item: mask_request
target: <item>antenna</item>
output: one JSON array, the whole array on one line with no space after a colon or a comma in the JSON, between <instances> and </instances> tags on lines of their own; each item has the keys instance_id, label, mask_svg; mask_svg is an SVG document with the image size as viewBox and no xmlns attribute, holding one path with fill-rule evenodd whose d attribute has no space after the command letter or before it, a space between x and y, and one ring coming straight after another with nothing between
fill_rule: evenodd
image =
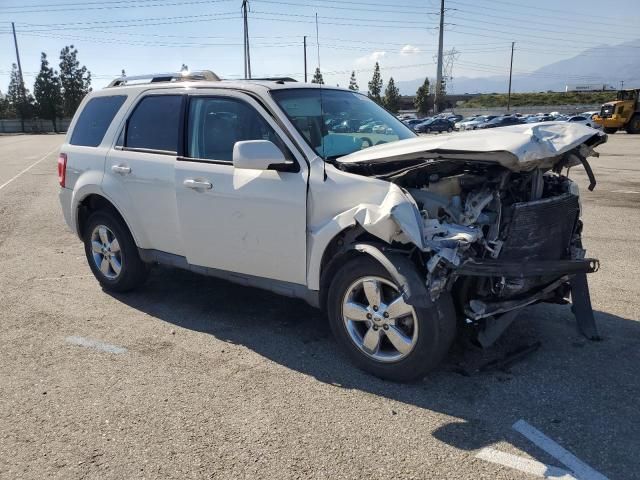
<instances>
[{"instance_id":1,"label":"antenna","mask_svg":"<svg viewBox=\"0 0 640 480\"><path fill-rule=\"evenodd\" d=\"M317 58L318 67L320 70L320 53L319 34L318 19L318 15L316 12L315 16L316 34Z\"/></svg>"},{"instance_id":2,"label":"antenna","mask_svg":"<svg viewBox=\"0 0 640 480\"><path fill-rule=\"evenodd\" d=\"M250 9L248 0L243 0L241 9L243 13L244 39L244 69L245 79L251 79L251 73L250 50L249 40L248 25L248 10Z\"/></svg>"},{"instance_id":3,"label":"antenna","mask_svg":"<svg viewBox=\"0 0 640 480\"><path fill-rule=\"evenodd\" d=\"M324 120L323 105L322 87L322 83L319 83L320 109L320 133L321 143L323 162L323 180L327 181L325 152L323 134L323 130L325 126ZM319 38L318 17L318 13L315 14L316 34L317 58L318 70L321 76L320 61L320 49Z\"/></svg>"}]
</instances>

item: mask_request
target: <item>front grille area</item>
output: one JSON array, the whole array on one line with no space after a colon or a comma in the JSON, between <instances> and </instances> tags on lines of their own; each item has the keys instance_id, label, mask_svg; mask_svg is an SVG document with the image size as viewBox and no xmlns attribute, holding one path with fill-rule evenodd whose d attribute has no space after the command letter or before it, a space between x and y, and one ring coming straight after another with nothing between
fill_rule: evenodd
<instances>
[{"instance_id":1,"label":"front grille area","mask_svg":"<svg viewBox=\"0 0 640 480\"><path fill-rule=\"evenodd\" d=\"M568 257L569 247L579 213L579 205L577 196L568 193L556 197L523 203L517 203L513 205L513 214L508 228L507 237L500 254L500 258L507 260L556 260Z\"/></svg>"}]
</instances>

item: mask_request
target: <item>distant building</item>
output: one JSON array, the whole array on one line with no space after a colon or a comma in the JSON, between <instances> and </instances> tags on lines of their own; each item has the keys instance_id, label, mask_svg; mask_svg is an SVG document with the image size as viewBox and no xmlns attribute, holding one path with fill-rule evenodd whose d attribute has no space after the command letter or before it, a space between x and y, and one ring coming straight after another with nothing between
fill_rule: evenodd
<instances>
[{"instance_id":1,"label":"distant building","mask_svg":"<svg viewBox=\"0 0 640 480\"><path fill-rule=\"evenodd\" d=\"M601 84L567 84L565 88L565 92L590 92L605 91L616 90L616 88L609 84L605 84L599 83Z\"/></svg>"}]
</instances>

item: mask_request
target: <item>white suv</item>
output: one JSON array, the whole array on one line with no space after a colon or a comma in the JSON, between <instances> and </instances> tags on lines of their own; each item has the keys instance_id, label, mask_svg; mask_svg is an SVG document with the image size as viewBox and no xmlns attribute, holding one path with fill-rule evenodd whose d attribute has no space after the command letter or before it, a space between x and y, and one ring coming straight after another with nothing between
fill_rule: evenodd
<instances>
[{"instance_id":1,"label":"white suv","mask_svg":"<svg viewBox=\"0 0 640 480\"><path fill-rule=\"evenodd\" d=\"M211 72L119 78L108 87L87 96L75 115L59 157L60 200L67 224L84 242L88 264L105 290L127 291L143 283L152 264L174 266L303 299L327 312L335 337L358 366L380 377L403 381L423 376L443 359L459 328L468 328L482 346L490 345L524 306L540 301L563 302L571 292L580 331L592 338L597 337L585 274L597 270L598 260L585 259L580 237L582 227L577 185L560 172L582 162L595 185L586 157L607 137L595 130L567 123L517 126L434 138L419 137L388 112L360 93L282 79L222 82ZM373 122L385 128L367 132L359 127Z\"/></svg>"}]
</instances>

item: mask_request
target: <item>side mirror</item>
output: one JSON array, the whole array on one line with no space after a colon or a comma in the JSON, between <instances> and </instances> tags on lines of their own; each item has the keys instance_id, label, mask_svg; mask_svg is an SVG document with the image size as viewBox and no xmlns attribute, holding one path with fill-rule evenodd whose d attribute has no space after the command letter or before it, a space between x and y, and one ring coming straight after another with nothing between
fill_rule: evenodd
<instances>
[{"instance_id":1,"label":"side mirror","mask_svg":"<svg viewBox=\"0 0 640 480\"><path fill-rule=\"evenodd\" d=\"M270 170L291 171L291 167L294 167L294 162L286 159L282 151L273 143L267 140L251 140L236 142L233 149L233 164L236 169Z\"/></svg>"}]
</instances>

